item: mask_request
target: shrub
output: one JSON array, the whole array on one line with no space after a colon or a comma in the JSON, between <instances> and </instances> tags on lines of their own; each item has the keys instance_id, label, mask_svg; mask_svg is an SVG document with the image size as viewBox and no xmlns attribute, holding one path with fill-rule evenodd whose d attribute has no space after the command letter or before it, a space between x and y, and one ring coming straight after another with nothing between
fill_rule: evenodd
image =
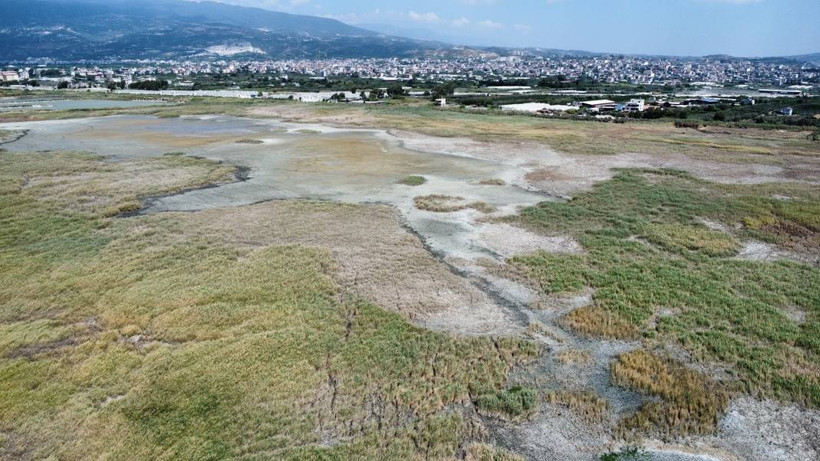
<instances>
[{"instance_id":1,"label":"shrub","mask_svg":"<svg viewBox=\"0 0 820 461\"><path fill-rule=\"evenodd\" d=\"M406 177L405 177L398 180L397 183L398 184L410 186L418 186L422 185L428 181L425 177L416 175L411 175Z\"/></svg>"},{"instance_id":2,"label":"shrub","mask_svg":"<svg viewBox=\"0 0 820 461\"><path fill-rule=\"evenodd\" d=\"M674 124L676 128L684 128L699 129L700 127L700 123L695 121L683 121L677 120Z\"/></svg>"},{"instance_id":3,"label":"shrub","mask_svg":"<svg viewBox=\"0 0 820 461\"><path fill-rule=\"evenodd\" d=\"M475 401L477 408L481 411L507 417L516 417L529 413L537 407L537 396L535 391L530 389L517 386L507 390L479 395Z\"/></svg>"},{"instance_id":4,"label":"shrub","mask_svg":"<svg viewBox=\"0 0 820 461\"><path fill-rule=\"evenodd\" d=\"M646 459L649 457L637 447L628 447L616 452L611 452L601 455L600 460L603 461L636 461Z\"/></svg>"}]
</instances>

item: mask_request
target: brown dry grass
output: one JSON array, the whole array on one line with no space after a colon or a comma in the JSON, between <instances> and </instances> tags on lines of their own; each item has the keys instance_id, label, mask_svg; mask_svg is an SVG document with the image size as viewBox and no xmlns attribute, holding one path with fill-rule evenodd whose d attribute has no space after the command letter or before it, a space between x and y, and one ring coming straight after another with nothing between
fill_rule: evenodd
<instances>
[{"instance_id":1,"label":"brown dry grass","mask_svg":"<svg viewBox=\"0 0 820 461\"><path fill-rule=\"evenodd\" d=\"M468 207L476 210L482 213L488 214L496 211L497 209L496 207L485 202L479 201L471 202Z\"/></svg>"},{"instance_id":2,"label":"brown dry grass","mask_svg":"<svg viewBox=\"0 0 820 461\"><path fill-rule=\"evenodd\" d=\"M562 325L578 332L586 336L602 338L633 339L638 338L640 331L639 327L634 324L611 312L595 306L585 306L571 312L560 320Z\"/></svg>"},{"instance_id":3,"label":"brown dry grass","mask_svg":"<svg viewBox=\"0 0 820 461\"><path fill-rule=\"evenodd\" d=\"M449 196L438 194L431 194L433 195L419 196L414 198L414 204L416 208L427 211L445 213L463 210L469 207L462 197Z\"/></svg>"},{"instance_id":4,"label":"brown dry grass","mask_svg":"<svg viewBox=\"0 0 820 461\"><path fill-rule=\"evenodd\" d=\"M565 407L586 421L593 424L600 424L607 420L609 415L609 405L607 401L591 391L557 391L546 394L545 399L548 403Z\"/></svg>"},{"instance_id":5,"label":"brown dry grass","mask_svg":"<svg viewBox=\"0 0 820 461\"><path fill-rule=\"evenodd\" d=\"M468 445L465 450L464 461L524 461L523 457L510 453L507 451L485 443L473 443Z\"/></svg>"},{"instance_id":6,"label":"brown dry grass","mask_svg":"<svg viewBox=\"0 0 820 461\"><path fill-rule=\"evenodd\" d=\"M556 356L556 360L565 365L576 364L586 365L592 362L592 357L589 351L581 349L568 349L558 353Z\"/></svg>"},{"instance_id":7,"label":"brown dry grass","mask_svg":"<svg viewBox=\"0 0 820 461\"><path fill-rule=\"evenodd\" d=\"M450 196L438 194L431 194L433 195L419 196L414 198L414 204L416 208L427 211L442 213L454 212L469 209L473 209L486 214L492 213L498 210L494 206L482 201L470 202L466 202L464 198L460 197Z\"/></svg>"},{"instance_id":8,"label":"brown dry grass","mask_svg":"<svg viewBox=\"0 0 820 461\"><path fill-rule=\"evenodd\" d=\"M634 414L621 421L619 427L622 434L645 433L678 436L693 434L712 434L716 429L717 423L729 404L729 394L715 382L703 375L670 360L663 359L643 350L636 350L622 355L611 366L611 376L614 384L630 388L660 398L658 402L648 402Z\"/></svg>"},{"instance_id":9,"label":"brown dry grass","mask_svg":"<svg viewBox=\"0 0 820 461\"><path fill-rule=\"evenodd\" d=\"M532 322L528 324L528 331L531 335L535 335L535 334L543 336L552 340L559 344L564 342L564 339L559 336L548 327L542 323L538 322Z\"/></svg>"},{"instance_id":10,"label":"brown dry grass","mask_svg":"<svg viewBox=\"0 0 820 461\"><path fill-rule=\"evenodd\" d=\"M394 208L380 205L362 206L324 202L296 201L275 201L244 207L207 211L190 216L180 234L182 239L213 239L215 235L228 244L250 247L257 247L274 244L296 244L328 248L338 265L332 276L344 290L373 301L381 306L400 312L410 318L415 318L449 309L453 306L470 306L487 302L486 295L469 283L452 273L427 252L420 240L403 229L400 216ZM155 217L144 224L153 228Z\"/></svg>"},{"instance_id":11,"label":"brown dry grass","mask_svg":"<svg viewBox=\"0 0 820 461\"><path fill-rule=\"evenodd\" d=\"M411 102L405 104L380 107L314 106L279 103L249 108L248 114L254 116L267 116L297 121L349 126L364 126L411 131L434 136L453 137L466 137L487 141L516 139L542 142L561 152L573 154L612 154L630 152L660 155L668 153L682 153L698 158L718 158L736 159L742 156L765 154L817 156L817 149L805 139L806 133L790 131L779 133L763 130L720 127L719 131L711 130L697 131L677 129L670 121L619 124L536 118L525 116L501 116L491 113L467 113L456 110L442 110Z\"/></svg>"}]
</instances>

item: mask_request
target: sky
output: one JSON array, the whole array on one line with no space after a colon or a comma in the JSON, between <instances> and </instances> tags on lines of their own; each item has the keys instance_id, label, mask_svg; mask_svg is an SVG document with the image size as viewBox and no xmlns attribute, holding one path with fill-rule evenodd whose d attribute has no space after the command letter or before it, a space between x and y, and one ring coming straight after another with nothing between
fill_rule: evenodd
<instances>
[{"instance_id":1,"label":"sky","mask_svg":"<svg viewBox=\"0 0 820 461\"><path fill-rule=\"evenodd\" d=\"M223 2L264 8L277 11L334 18L349 24L366 26L395 34L467 45L533 47L620 53L695 56L718 54L753 57L793 55L820 52L820 0L380 0L215 0Z\"/></svg>"}]
</instances>

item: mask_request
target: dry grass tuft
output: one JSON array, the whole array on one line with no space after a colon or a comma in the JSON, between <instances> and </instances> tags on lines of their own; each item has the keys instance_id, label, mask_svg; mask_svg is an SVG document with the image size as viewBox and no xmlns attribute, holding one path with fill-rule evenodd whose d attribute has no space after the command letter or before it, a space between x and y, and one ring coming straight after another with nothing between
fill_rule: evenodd
<instances>
[{"instance_id":1,"label":"dry grass tuft","mask_svg":"<svg viewBox=\"0 0 820 461\"><path fill-rule=\"evenodd\" d=\"M570 365L575 364L586 365L592 363L592 356L589 351L581 349L568 349L558 353L556 356L557 361L565 365Z\"/></svg>"},{"instance_id":2,"label":"dry grass tuft","mask_svg":"<svg viewBox=\"0 0 820 461\"><path fill-rule=\"evenodd\" d=\"M471 208L483 213L487 214L495 212L498 209L494 206L484 202L478 201L477 202L473 202L468 205L468 208Z\"/></svg>"},{"instance_id":3,"label":"dry grass tuft","mask_svg":"<svg viewBox=\"0 0 820 461\"><path fill-rule=\"evenodd\" d=\"M559 405L567 408L589 423L599 424L608 419L609 413L609 404L607 401L591 391L557 391L546 394L545 401L554 405Z\"/></svg>"},{"instance_id":4,"label":"dry grass tuft","mask_svg":"<svg viewBox=\"0 0 820 461\"><path fill-rule=\"evenodd\" d=\"M528 325L528 332L532 335L540 335L550 339L554 341L559 344L564 342L564 339L556 334L554 331L542 323L537 321L535 322L530 322Z\"/></svg>"},{"instance_id":5,"label":"dry grass tuft","mask_svg":"<svg viewBox=\"0 0 820 461\"><path fill-rule=\"evenodd\" d=\"M479 201L467 203L464 198L437 194L419 196L414 198L414 204L416 208L427 211L442 213L454 212L469 209L474 209L485 214L495 212L496 208L489 204Z\"/></svg>"},{"instance_id":6,"label":"dry grass tuft","mask_svg":"<svg viewBox=\"0 0 820 461\"><path fill-rule=\"evenodd\" d=\"M466 447L465 452L464 461L524 461L524 458L497 447L484 443L472 443Z\"/></svg>"},{"instance_id":7,"label":"dry grass tuft","mask_svg":"<svg viewBox=\"0 0 820 461\"><path fill-rule=\"evenodd\" d=\"M634 414L621 421L619 427L623 433L645 433L672 436L683 436L693 434L711 434L715 431L720 418L728 406L729 394L712 380L703 375L670 360L662 359L644 350L636 350L622 355L611 366L611 376L614 384L626 387L658 397L660 401L647 403Z\"/></svg>"},{"instance_id":8,"label":"dry grass tuft","mask_svg":"<svg viewBox=\"0 0 820 461\"><path fill-rule=\"evenodd\" d=\"M585 306L571 312L561 319L561 323L565 326L589 337L606 338L613 338L626 340L635 339L639 336L640 331L639 327L620 316L602 308L594 306Z\"/></svg>"},{"instance_id":9,"label":"dry grass tuft","mask_svg":"<svg viewBox=\"0 0 820 461\"><path fill-rule=\"evenodd\" d=\"M504 180L496 178L492 178L490 179L485 179L480 181L479 183L480 185L495 186L503 186L507 184Z\"/></svg>"},{"instance_id":10,"label":"dry grass tuft","mask_svg":"<svg viewBox=\"0 0 820 461\"><path fill-rule=\"evenodd\" d=\"M431 194L433 195L419 196L414 198L414 204L416 208L427 211L445 213L459 211L468 208L468 205L462 197L449 196L438 194Z\"/></svg>"}]
</instances>

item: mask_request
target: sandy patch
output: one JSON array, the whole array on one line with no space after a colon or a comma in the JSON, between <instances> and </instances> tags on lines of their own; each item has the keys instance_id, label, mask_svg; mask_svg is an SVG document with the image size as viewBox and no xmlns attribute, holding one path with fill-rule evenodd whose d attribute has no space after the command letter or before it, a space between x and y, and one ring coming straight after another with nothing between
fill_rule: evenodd
<instances>
[{"instance_id":1,"label":"sandy patch","mask_svg":"<svg viewBox=\"0 0 820 461\"><path fill-rule=\"evenodd\" d=\"M789 260L807 263L816 263L816 261L811 261L810 257L782 250L771 244L755 241L750 241L745 243L735 258L752 261L763 261L768 262L782 260Z\"/></svg>"},{"instance_id":2,"label":"sandy patch","mask_svg":"<svg viewBox=\"0 0 820 461\"><path fill-rule=\"evenodd\" d=\"M418 237L404 230L402 217L394 208L380 205L358 206L328 203L293 201L275 201L239 208L226 208L195 213L189 217L186 233L202 237L217 236L231 244L250 247L284 244L299 244L329 249L337 264L334 276L345 292L360 296L379 305L402 313L410 318L439 329L466 332L496 332L499 325L510 325L503 311L487 295L468 280L456 274L430 254ZM448 315L462 322L447 322Z\"/></svg>"},{"instance_id":3,"label":"sandy patch","mask_svg":"<svg viewBox=\"0 0 820 461\"><path fill-rule=\"evenodd\" d=\"M616 174L611 169L624 168L667 168L687 171L700 178L727 184L759 184L771 182L803 181L810 182L818 180L816 173L820 167L818 159L796 156L781 156L777 158L782 165L772 165L769 157L761 158L761 162L755 162L753 157L743 162L729 163L695 158L682 154L669 153L662 155L627 153L612 155L580 155L559 153L535 142L483 142L465 138L441 138L403 131L391 131L408 149L477 158L496 162L521 169L515 177L504 179L513 184L538 190L558 196L569 196L592 187L596 183L610 179Z\"/></svg>"},{"instance_id":4,"label":"sandy patch","mask_svg":"<svg viewBox=\"0 0 820 461\"><path fill-rule=\"evenodd\" d=\"M525 229L507 224L496 224L479 224L476 233L475 242L505 258L517 255L528 254L540 251L555 253L568 253L577 254L583 251L581 245L572 238L567 236L545 236L533 233Z\"/></svg>"},{"instance_id":5,"label":"sandy patch","mask_svg":"<svg viewBox=\"0 0 820 461\"><path fill-rule=\"evenodd\" d=\"M734 400L720 425L719 438L742 459L752 461L799 461L820 459L820 411L784 405L771 401L758 401L748 397L744 397Z\"/></svg>"},{"instance_id":6,"label":"sandy patch","mask_svg":"<svg viewBox=\"0 0 820 461\"><path fill-rule=\"evenodd\" d=\"M612 443L607 429L589 424L573 414L570 410L555 405L543 404L539 413L533 420L514 427L498 425L492 425L490 430L496 443L525 456L528 460L596 460Z\"/></svg>"}]
</instances>

